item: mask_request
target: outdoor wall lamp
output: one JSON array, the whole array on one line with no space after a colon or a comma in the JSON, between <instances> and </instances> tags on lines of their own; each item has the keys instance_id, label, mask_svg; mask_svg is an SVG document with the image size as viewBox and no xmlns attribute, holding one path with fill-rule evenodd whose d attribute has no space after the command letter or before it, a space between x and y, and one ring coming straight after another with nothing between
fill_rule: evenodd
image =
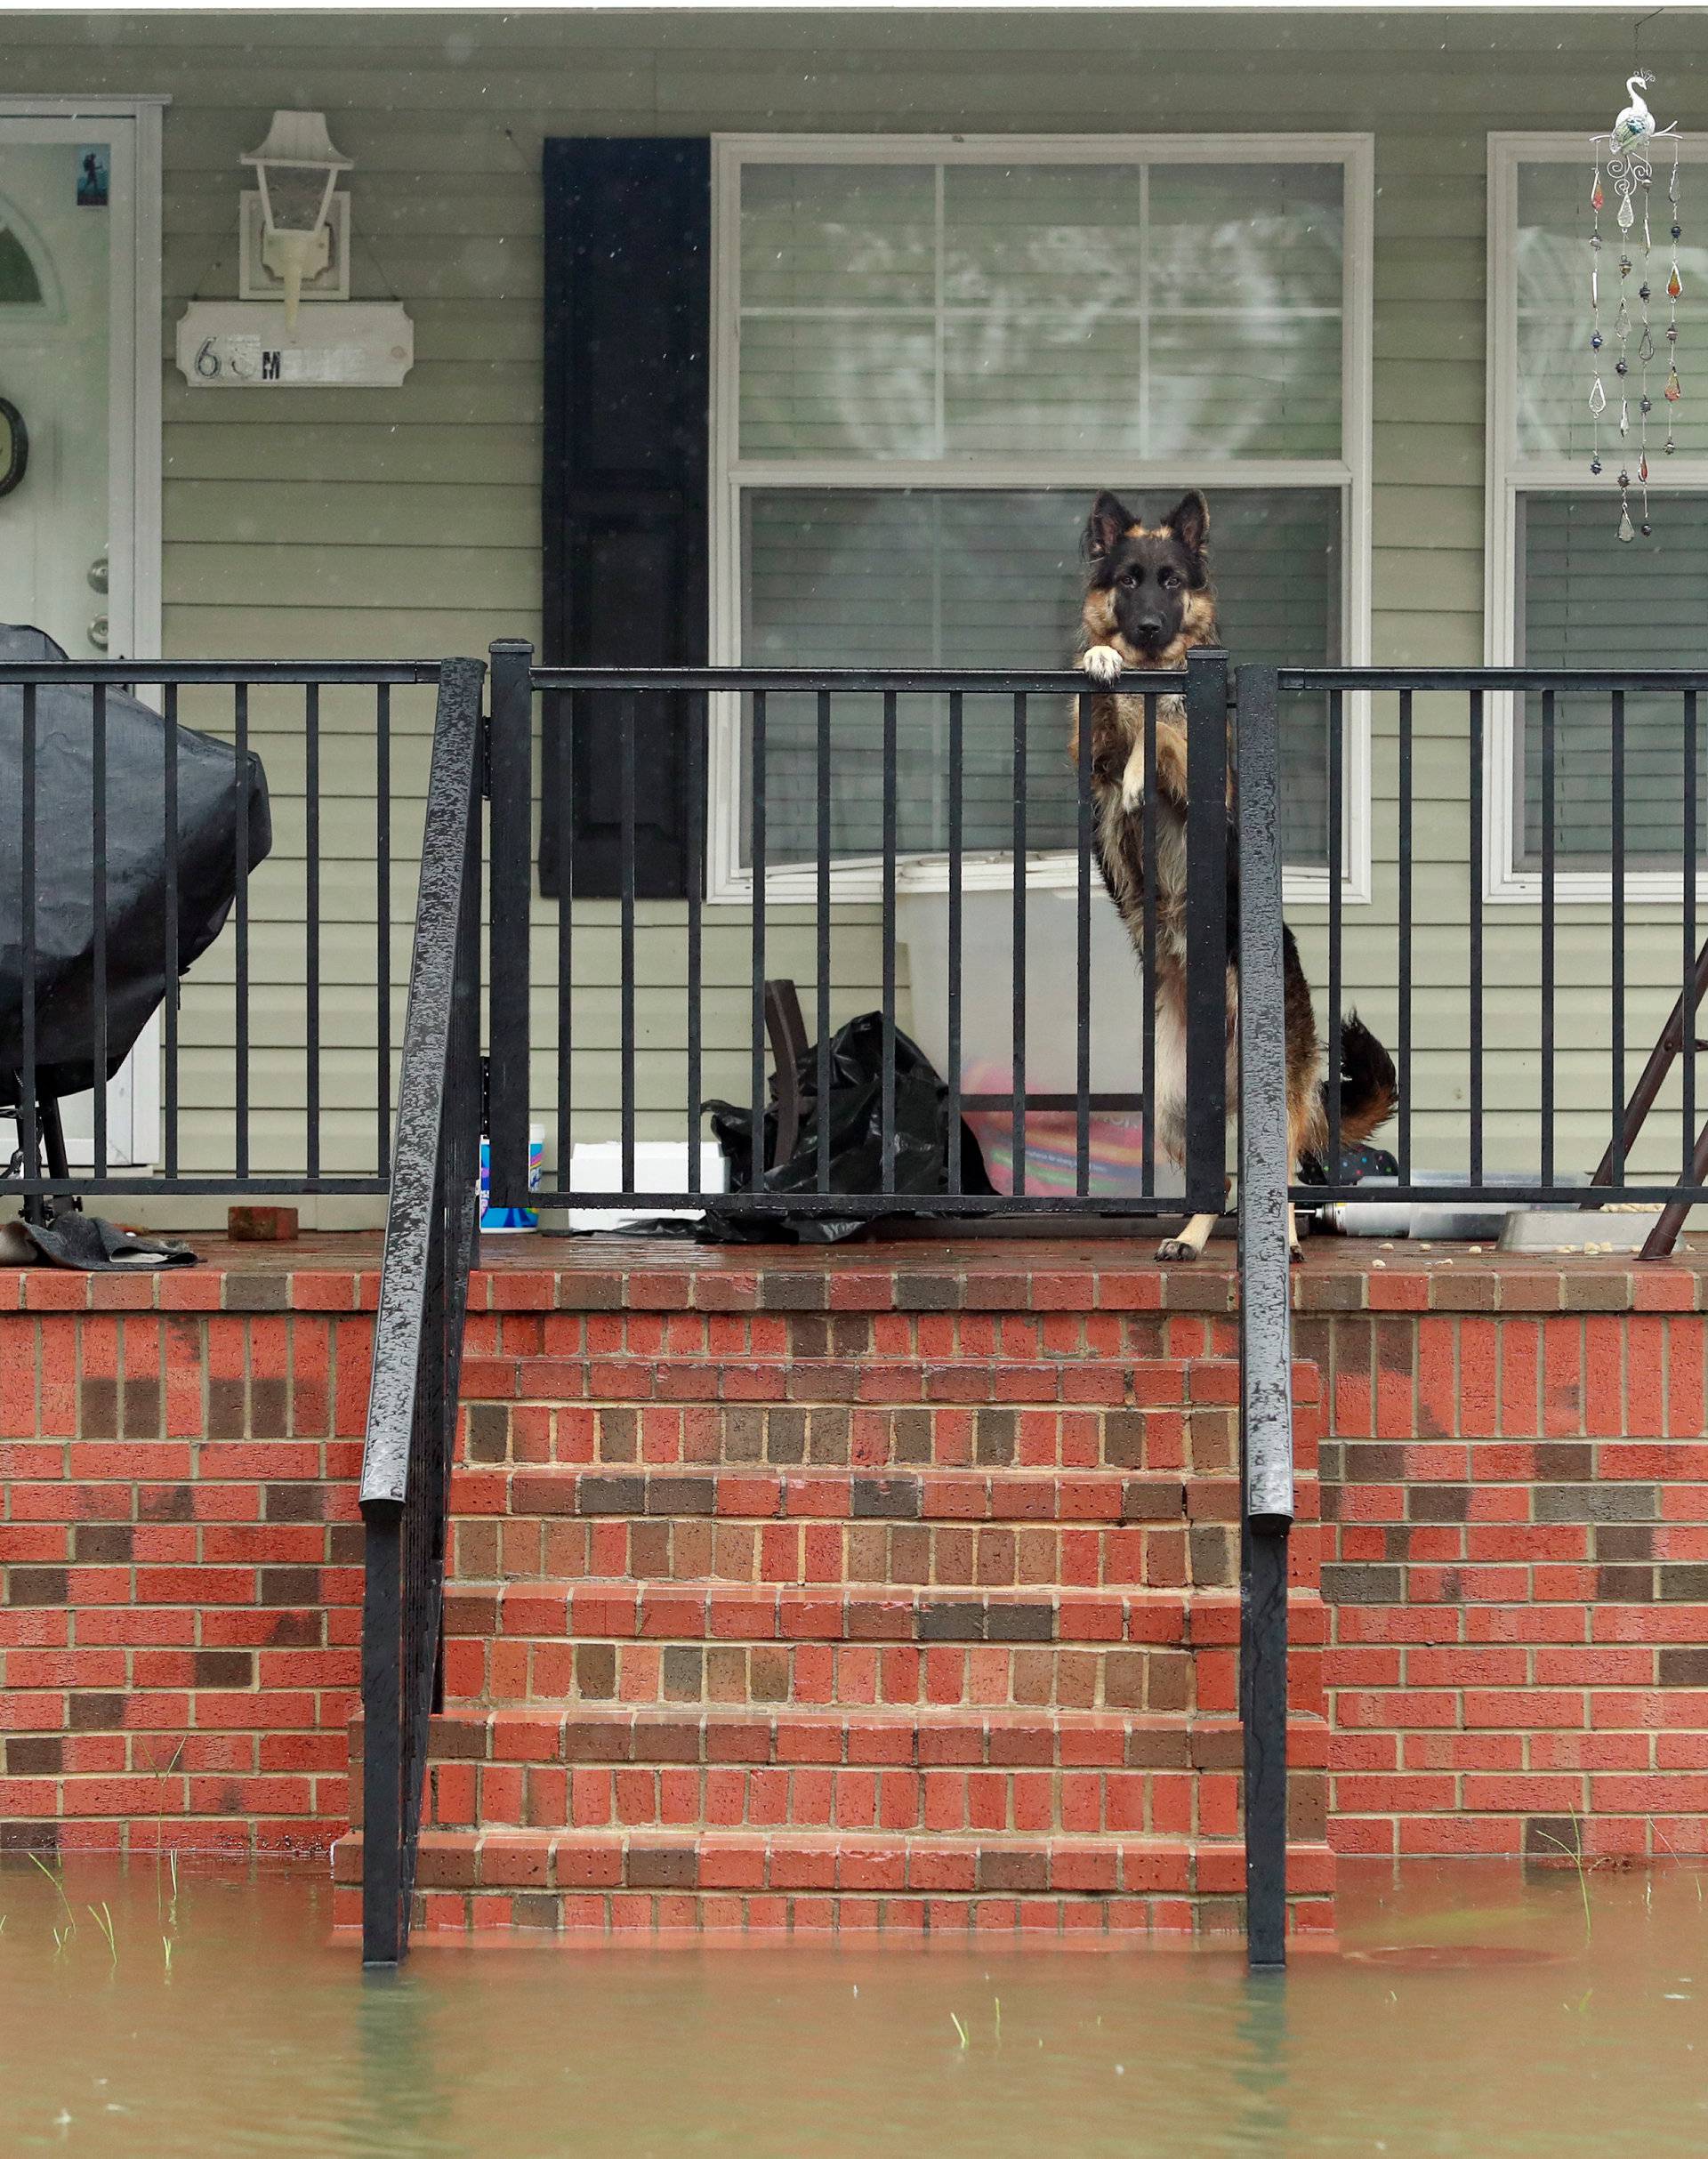
<instances>
[{"instance_id":1,"label":"outdoor wall lamp","mask_svg":"<svg viewBox=\"0 0 1708 2159\"><path fill-rule=\"evenodd\" d=\"M276 110L269 134L256 150L244 154L241 162L255 169L259 184L262 263L283 282L286 333L294 336L303 283L328 269L333 235L328 220L338 173L350 169L353 161L339 152L330 141L325 115L321 112Z\"/></svg>"}]
</instances>

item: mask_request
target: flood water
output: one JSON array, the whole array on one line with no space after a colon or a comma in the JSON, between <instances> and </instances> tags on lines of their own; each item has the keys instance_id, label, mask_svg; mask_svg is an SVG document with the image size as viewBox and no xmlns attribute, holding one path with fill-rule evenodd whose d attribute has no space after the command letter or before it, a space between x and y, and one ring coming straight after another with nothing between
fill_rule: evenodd
<instances>
[{"instance_id":1,"label":"flood water","mask_svg":"<svg viewBox=\"0 0 1708 2159\"><path fill-rule=\"evenodd\" d=\"M1699 1871L1596 1875L1467 1867L1354 1874L1343 1897L1340 1952L1299 1956L1285 1981L1247 1979L1236 1950L990 1950L944 1946L421 1946L401 1978L361 1977L350 1940L330 1936L324 1872L181 1871L177 1889L150 1864L69 1863L60 1882L11 1858L0 1866L0 2150L187 2159L383 2155L389 2159L633 2159L698 2153L797 2159L924 2154L931 2159L1123 2159L1374 2153L1402 2159L1701 2155L1708 2147L1708 1879Z\"/></svg>"}]
</instances>

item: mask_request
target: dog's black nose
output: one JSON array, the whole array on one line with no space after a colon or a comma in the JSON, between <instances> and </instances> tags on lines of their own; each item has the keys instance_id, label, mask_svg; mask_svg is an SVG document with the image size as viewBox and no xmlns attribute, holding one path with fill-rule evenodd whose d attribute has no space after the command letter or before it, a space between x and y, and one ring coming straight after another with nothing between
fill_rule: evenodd
<instances>
[{"instance_id":1,"label":"dog's black nose","mask_svg":"<svg viewBox=\"0 0 1708 2159\"><path fill-rule=\"evenodd\" d=\"M1151 640L1160 637L1164 627L1159 617L1147 616L1140 619L1137 627L1141 639Z\"/></svg>"}]
</instances>

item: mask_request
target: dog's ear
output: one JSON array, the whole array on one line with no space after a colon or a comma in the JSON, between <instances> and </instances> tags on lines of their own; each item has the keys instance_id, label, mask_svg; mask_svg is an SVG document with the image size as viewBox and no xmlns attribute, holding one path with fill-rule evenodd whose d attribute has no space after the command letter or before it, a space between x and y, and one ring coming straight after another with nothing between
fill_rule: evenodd
<instances>
[{"instance_id":1,"label":"dog's ear","mask_svg":"<svg viewBox=\"0 0 1708 2159\"><path fill-rule=\"evenodd\" d=\"M1207 503L1201 491L1193 489L1188 491L1162 521L1162 528L1172 532L1188 550L1196 553L1202 551L1207 540L1210 520Z\"/></svg>"},{"instance_id":2,"label":"dog's ear","mask_svg":"<svg viewBox=\"0 0 1708 2159\"><path fill-rule=\"evenodd\" d=\"M1106 490L1099 494L1093 504L1084 535L1084 552L1093 564L1105 560L1118 541L1138 520L1114 494Z\"/></svg>"}]
</instances>

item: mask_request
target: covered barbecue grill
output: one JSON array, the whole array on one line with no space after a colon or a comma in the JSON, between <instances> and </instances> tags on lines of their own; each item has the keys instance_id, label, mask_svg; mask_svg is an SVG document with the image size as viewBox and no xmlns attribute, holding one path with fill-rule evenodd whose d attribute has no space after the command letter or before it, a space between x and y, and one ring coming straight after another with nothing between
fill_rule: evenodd
<instances>
[{"instance_id":1,"label":"covered barbecue grill","mask_svg":"<svg viewBox=\"0 0 1708 2159\"><path fill-rule=\"evenodd\" d=\"M258 756L187 728L176 727L118 686L107 688L98 753L95 689L85 682L44 683L34 689L32 738L26 740L26 687L0 681L0 1108L17 1109L26 1091L26 980L34 979L34 1094L43 1104L82 1092L118 1070L176 979L214 943L231 909L238 885L240 832L246 834L249 869L270 852L271 829L265 776ZM0 662L64 663L67 655L39 629L0 625ZM97 754L101 772L104 953L97 954ZM168 770L168 732L176 744Z\"/></svg>"}]
</instances>

